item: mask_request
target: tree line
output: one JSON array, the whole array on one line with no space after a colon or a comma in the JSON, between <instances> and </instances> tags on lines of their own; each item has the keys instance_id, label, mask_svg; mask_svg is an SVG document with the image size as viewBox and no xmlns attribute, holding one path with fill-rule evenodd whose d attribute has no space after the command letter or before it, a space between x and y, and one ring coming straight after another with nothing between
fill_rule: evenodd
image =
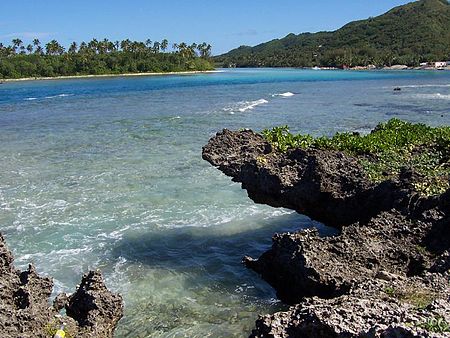
<instances>
[{"instance_id":1,"label":"tree line","mask_svg":"<svg viewBox=\"0 0 450 338\"><path fill-rule=\"evenodd\" d=\"M168 52L169 42L166 38L161 41L153 41L149 39L143 41L132 41L128 39L120 41L111 41L106 38L102 40L93 39L88 42L72 42L67 49L56 40L51 40L43 46L39 39L33 39L31 43L25 44L20 38L14 38L9 45L0 44L0 78L45 77L76 75L88 75L151 72L168 72L212 69L213 65L210 61L212 46L205 42L188 44L184 42L171 44L172 50Z\"/></svg>"}]
</instances>

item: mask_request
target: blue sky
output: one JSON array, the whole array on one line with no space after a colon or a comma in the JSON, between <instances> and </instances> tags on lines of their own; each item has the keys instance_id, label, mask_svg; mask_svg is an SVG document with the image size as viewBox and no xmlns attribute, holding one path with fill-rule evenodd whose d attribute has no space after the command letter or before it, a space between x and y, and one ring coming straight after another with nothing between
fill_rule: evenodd
<instances>
[{"instance_id":1,"label":"blue sky","mask_svg":"<svg viewBox=\"0 0 450 338\"><path fill-rule=\"evenodd\" d=\"M71 41L87 41L93 38L116 40L127 39L143 41L148 38L159 41L167 37L170 43L184 41L188 43L205 41L212 44L214 54L219 54L242 45L253 45L284 36L289 33L314 32L322 30L334 30L351 21L379 15L391 8L409 2L396 0L286 0L280 1L268 0L149 0L0 0L0 42L9 43L12 38L18 37L29 43L35 36L45 43L54 38L67 47Z\"/></svg>"}]
</instances>

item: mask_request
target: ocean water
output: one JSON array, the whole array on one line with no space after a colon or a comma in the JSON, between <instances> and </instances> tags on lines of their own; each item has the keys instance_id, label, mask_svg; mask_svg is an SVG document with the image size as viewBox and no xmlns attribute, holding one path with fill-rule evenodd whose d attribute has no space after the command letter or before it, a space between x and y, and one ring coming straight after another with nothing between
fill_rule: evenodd
<instances>
[{"instance_id":1,"label":"ocean water","mask_svg":"<svg viewBox=\"0 0 450 338\"><path fill-rule=\"evenodd\" d=\"M292 130L319 135L330 135L338 131L368 132L379 122L395 117L435 125L450 124L450 72L363 72L280 69L241 70L183 76L135 77L5 83L0 85L0 228L16 258L16 265L24 269L31 261L41 274L54 276L55 292L73 292L83 273L92 268L102 269L109 288L124 295L125 314L116 332L116 337L246 337L258 315L283 309L272 288L239 263L244 255L258 256L269 247L273 233L317 226L324 235L333 233L331 229L295 212L254 204L240 187L201 159L201 148L214 133L223 129L251 128L258 131L270 127L288 124ZM401 87L401 92L394 92L393 87Z\"/></svg>"}]
</instances>

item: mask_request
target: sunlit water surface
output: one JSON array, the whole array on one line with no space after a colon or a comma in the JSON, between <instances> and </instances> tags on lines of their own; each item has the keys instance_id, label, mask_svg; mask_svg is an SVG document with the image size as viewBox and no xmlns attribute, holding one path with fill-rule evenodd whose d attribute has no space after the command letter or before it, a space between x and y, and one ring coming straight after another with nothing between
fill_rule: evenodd
<instances>
[{"instance_id":1,"label":"sunlit water surface","mask_svg":"<svg viewBox=\"0 0 450 338\"><path fill-rule=\"evenodd\" d=\"M273 233L317 226L326 235L329 229L291 211L254 204L240 187L201 159L201 147L221 128L251 128L258 131L268 127L288 124L292 130L324 135L345 130L367 132L379 122L395 117L437 125L450 123L450 72L356 72L258 69L254 70L233 70L204 75L47 81L0 84L0 228L16 257L16 264L23 269L31 261L41 274L54 276L55 292L73 291L82 274L91 268L101 268L109 288L124 295L125 314L116 332L116 337L242 337L248 335L258 314L283 309L272 289L255 274L245 269L240 262L244 255L258 256L269 247ZM402 87L400 92L393 92L393 87Z\"/></svg>"}]
</instances>

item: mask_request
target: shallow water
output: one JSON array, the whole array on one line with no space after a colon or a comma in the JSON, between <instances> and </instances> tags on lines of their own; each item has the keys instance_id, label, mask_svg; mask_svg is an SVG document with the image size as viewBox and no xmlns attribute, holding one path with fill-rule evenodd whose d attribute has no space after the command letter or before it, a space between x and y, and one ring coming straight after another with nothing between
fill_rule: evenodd
<instances>
[{"instance_id":1,"label":"shallow water","mask_svg":"<svg viewBox=\"0 0 450 338\"><path fill-rule=\"evenodd\" d=\"M214 133L224 128L251 128L255 130L287 124L294 130L320 135L346 130L367 132L379 122L394 117L435 125L450 124L450 72L356 72L258 69L254 70L229 70L217 73L186 76L149 77L47 81L1 84L0 92L0 227L16 257L16 264L23 268L30 262L36 264L38 272L55 277L55 292L73 290L83 272L91 268L102 268L108 287L123 294L125 302L125 314L116 333L116 337L242 337L248 334L258 314L283 309L272 289L239 263L244 255L257 256L269 247L272 233L316 226L326 235L331 230L291 211L253 204L240 187L201 159L201 148ZM396 86L403 88L400 92L392 92Z\"/></svg>"}]
</instances>

